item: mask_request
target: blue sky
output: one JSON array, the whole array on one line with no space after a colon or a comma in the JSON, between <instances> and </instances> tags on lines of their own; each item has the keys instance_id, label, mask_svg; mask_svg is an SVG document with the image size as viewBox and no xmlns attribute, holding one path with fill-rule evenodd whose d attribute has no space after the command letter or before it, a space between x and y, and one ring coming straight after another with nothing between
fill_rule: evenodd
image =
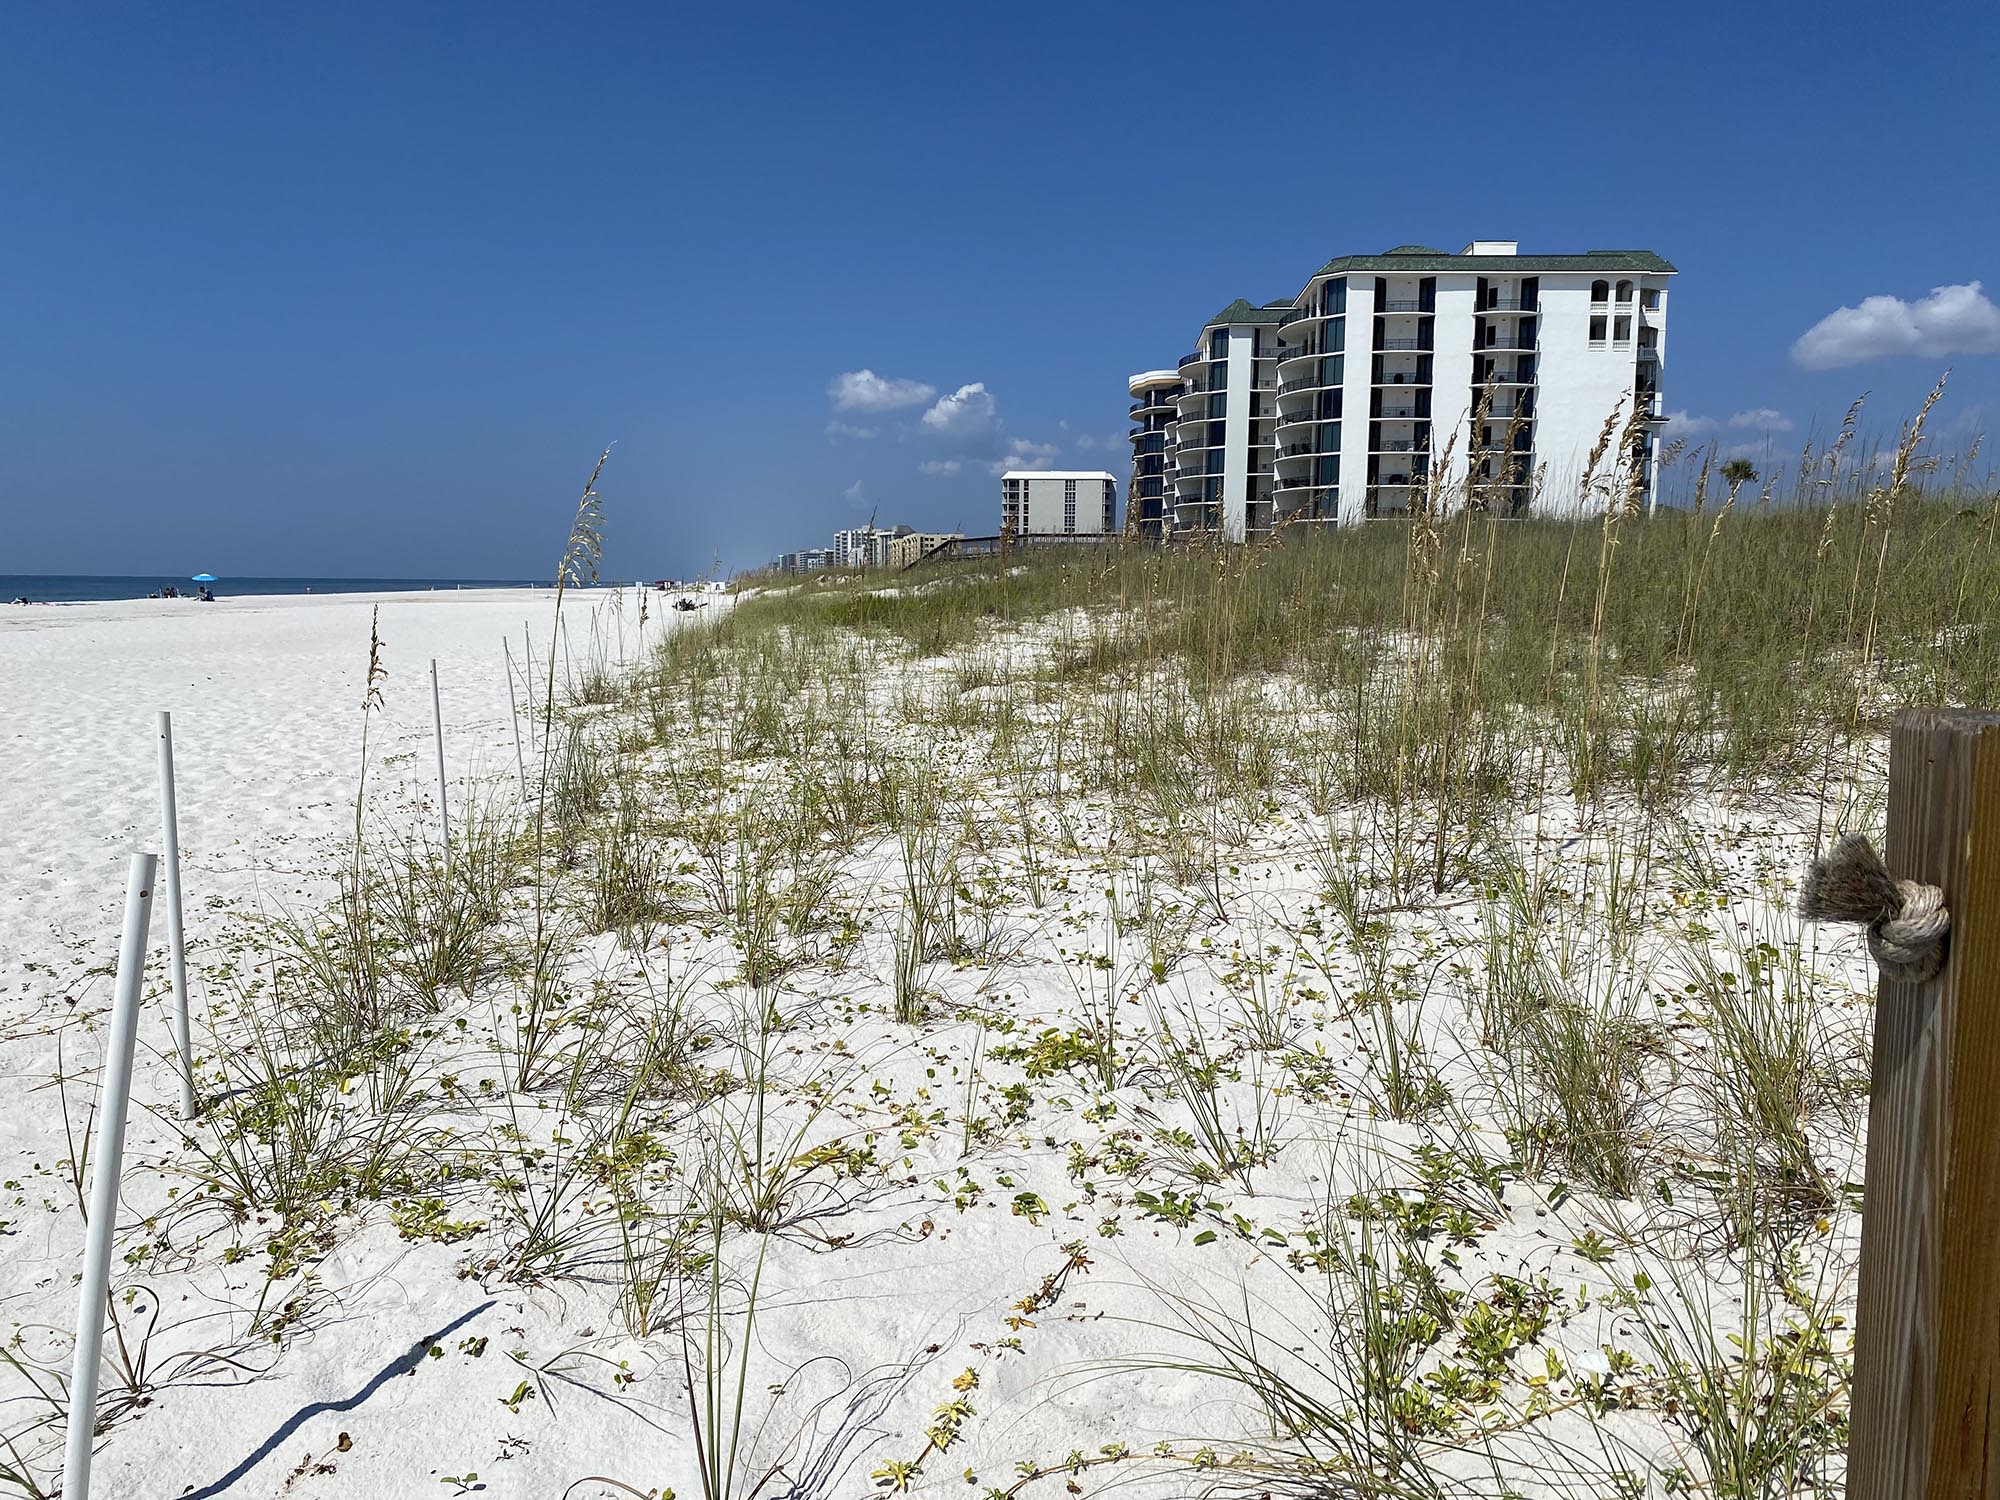
<instances>
[{"instance_id":1,"label":"blue sky","mask_svg":"<svg viewBox=\"0 0 2000 1500\"><path fill-rule=\"evenodd\" d=\"M1789 455L1864 390L1886 424L1909 412L1946 363L1957 370L1937 424L1949 450L2000 406L2000 188L1989 105L2000 8L1921 6L1471 7L1068 4L983 6L8 6L0 19L0 571L525 576L550 571L580 482L606 441L607 571L621 578L750 565L864 519L990 530L1007 456L1125 473L1125 375L1186 353L1204 319L1231 299L1288 297L1330 255L1511 236L1528 251L1647 246L1677 263L1665 391L1682 433Z\"/></svg>"}]
</instances>

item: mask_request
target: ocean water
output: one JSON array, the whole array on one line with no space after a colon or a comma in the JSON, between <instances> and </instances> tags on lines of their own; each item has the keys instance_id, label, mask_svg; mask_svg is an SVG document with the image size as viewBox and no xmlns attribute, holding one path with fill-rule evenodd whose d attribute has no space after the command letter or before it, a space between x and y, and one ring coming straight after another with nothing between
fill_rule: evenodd
<instances>
[{"instance_id":1,"label":"ocean water","mask_svg":"<svg viewBox=\"0 0 2000 1500\"><path fill-rule=\"evenodd\" d=\"M201 587L185 578L150 576L80 575L0 575L0 606L21 596L38 603L59 603L145 599L169 583L190 597ZM285 577L226 577L209 586L218 597L277 594L387 592L547 586L546 581L419 578Z\"/></svg>"}]
</instances>

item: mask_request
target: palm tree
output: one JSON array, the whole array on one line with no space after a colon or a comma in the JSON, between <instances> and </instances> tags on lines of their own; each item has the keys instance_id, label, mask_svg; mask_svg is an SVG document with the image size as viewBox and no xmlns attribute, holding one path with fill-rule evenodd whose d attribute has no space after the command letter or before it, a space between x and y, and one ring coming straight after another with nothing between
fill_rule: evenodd
<instances>
[{"instance_id":1,"label":"palm tree","mask_svg":"<svg viewBox=\"0 0 2000 1500\"><path fill-rule=\"evenodd\" d=\"M1755 483L1759 476L1756 468L1749 460L1740 457L1728 460L1721 466L1720 475L1730 486L1730 498L1733 502L1744 483Z\"/></svg>"}]
</instances>

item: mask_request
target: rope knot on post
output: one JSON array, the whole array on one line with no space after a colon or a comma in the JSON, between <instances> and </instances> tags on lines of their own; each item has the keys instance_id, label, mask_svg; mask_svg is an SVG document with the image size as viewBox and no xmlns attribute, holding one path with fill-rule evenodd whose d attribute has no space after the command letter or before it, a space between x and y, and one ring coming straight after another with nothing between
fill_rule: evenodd
<instances>
[{"instance_id":1,"label":"rope knot on post","mask_svg":"<svg viewBox=\"0 0 2000 1500\"><path fill-rule=\"evenodd\" d=\"M1951 920L1940 887L1893 878L1867 838L1857 833L1843 836L1830 852L1813 860L1806 872L1798 910L1805 920L1865 923L1869 950L1884 977L1908 983L1923 983L1935 977L1942 967Z\"/></svg>"}]
</instances>

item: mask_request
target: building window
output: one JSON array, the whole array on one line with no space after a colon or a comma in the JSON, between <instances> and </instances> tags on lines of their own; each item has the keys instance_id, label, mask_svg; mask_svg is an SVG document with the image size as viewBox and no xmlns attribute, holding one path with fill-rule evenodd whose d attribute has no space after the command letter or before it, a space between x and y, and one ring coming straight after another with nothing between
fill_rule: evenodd
<instances>
[{"instance_id":1,"label":"building window","mask_svg":"<svg viewBox=\"0 0 2000 1500\"><path fill-rule=\"evenodd\" d=\"M1616 294L1616 300L1621 304L1629 304L1633 299L1633 283L1628 280L1621 280L1617 283Z\"/></svg>"},{"instance_id":2,"label":"building window","mask_svg":"<svg viewBox=\"0 0 2000 1500\"><path fill-rule=\"evenodd\" d=\"M1603 315L1593 315L1589 321L1589 340L1592 346L1600 347L1606 342L1607 328L1607 318Z\"/></svg>"},{"instance_id":3,"label":"building window","mask_svg":"<svg viewBox=\"0 0 2000 1500\"><path fill-rule=\"evenodd\" d=\"M1631 340L1632 326L1632 319L1630 315L1620 315L1615 318L1613 326L1613 339L1615 344L1622 346L1629 344Z\"/></svg>"},{"instance_id":4,"label":"building window","mask_svg":"<svg viewBox=\"0 0 2000 1500\"><path fill-rule=\"evenodd\" d=\"M1064 532L1073 534L1076 530L1077 508L1077 482L1069 479L1065 484L1064 511Z\"/></svg>"},{"instance_id":5,"label":"building window","mask_svg":"<svg viewBox=\"0 0 2000 1500\"><path fill-rule=\"evenodd\" d=\"M1651 311L1658 311L1660 304L1660 290L1656 288L1644 288L1641 293L1641 304L1644 310Z\"/></svg>"},{"instance_id":6,"label":"building window","mask_svg":"<svg viewBox=\"0 0 2000 1500\"><path fill-rule=\"evenodd\" d=\"M1590 299L1593 304L1603 304L1609 301L1609 283L1604 280L1594 280L1591 286Z\"/></svg>"}]
</instances>

